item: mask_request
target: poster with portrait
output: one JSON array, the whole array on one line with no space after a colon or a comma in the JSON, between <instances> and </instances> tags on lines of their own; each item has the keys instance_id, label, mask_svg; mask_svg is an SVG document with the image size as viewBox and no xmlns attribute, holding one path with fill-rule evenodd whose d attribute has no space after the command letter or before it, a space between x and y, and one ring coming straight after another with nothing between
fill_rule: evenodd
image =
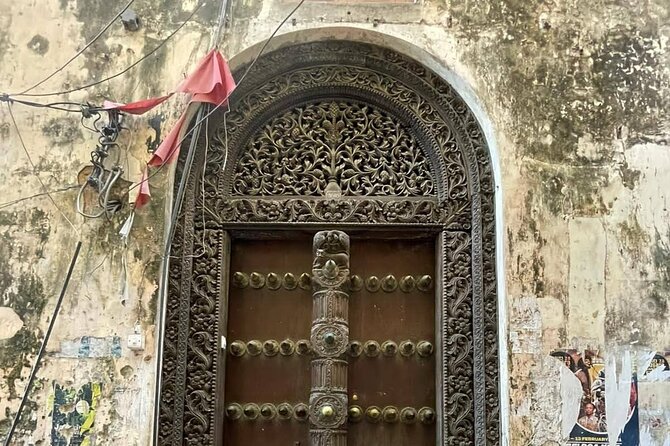
<instances>
[{"instance_id":1,"label":"poster with portrait","mask_svg":"<svg viewBox=\"0 0 670 446\"><path fill-rule=\"evenodd\" d=\"M588 350L581 352L575 349L559 349L550 354L562 361L578 379L582 387L583 392L578 419L569 435L567 446L609 445L607 429L607 417L605 399L606 380L605 375L605 364L598 351ZM623 431L620 435L616 444L622 446L639 446L639 429L637 395L637 378L634 373L632 379L627 421Z\"/></svg>"}]
</instances>

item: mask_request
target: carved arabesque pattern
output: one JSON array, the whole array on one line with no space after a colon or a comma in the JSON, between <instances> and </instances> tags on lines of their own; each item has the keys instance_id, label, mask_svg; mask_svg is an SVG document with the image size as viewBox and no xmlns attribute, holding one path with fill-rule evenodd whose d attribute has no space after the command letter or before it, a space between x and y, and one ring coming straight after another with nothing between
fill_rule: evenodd
<instances>
[{"instance_id":1,"label":"carved arabesque pattern","mask_svg":"<svg viewBox=\"0 0 670 446\"><path fill-rule=\"evenodd\" d=\"M233 195L267 196L278 195L301 196L323 196L329 182L333 182L344 196L433 196L433 182L428 161L410 133L389 116L369 106L356 103L330 101L303 105L271 119L249 142L238 159L233 181Z\"/></svg>"},{"instance_id":2,"label":"carved arabesque pattern","mask_svg":"<svg viewBox=\"0 0 670 446\"><path fill-rule=\"evenodd\" d=\"M457 93L436 74L412 60L393 51L367 44L334 41L303 44L275 51L261 57L231 98L232 109L228 117L228 155L222 149L226 147L223 127L214 130L208 152L204 200L199 199L198 171L191 173L186 200L171 252L176 261L169 268L158 443L176 446L187 440L189 444L214 445L215 431L213 400L217 378L214 343L218 336L217 311L207 302L218 302L219 290L205 284L220 284L223 279L220 268L206 262L198 287L190 285L200 261L195 258L202 235L193 232L205 214L205 226L220 237L227 225L249 226L296 223L421 225L442 226L442 266L445 273L441 278L443 330L441 340L443 376L443 406L438 408L445 423L440 437L445 445L499 445L499 427L497 305L495 266L494 182L487 147L478 122ZM330 103L365 104L402 124L413 145L421 148L432 169L434 197L378 196L336 198L269 196L230 197L234 192L233 174L250 141L261 133L270 119L307 106ZM220 239L205 237L205 244L222 254ZM194 321L207 331L192 341ZM318 195L323 194L324 183L320 183ZM191 382L191 375L204 378ZM192 360L197 365L186 368Z\"/></svg>"}]
</instances>

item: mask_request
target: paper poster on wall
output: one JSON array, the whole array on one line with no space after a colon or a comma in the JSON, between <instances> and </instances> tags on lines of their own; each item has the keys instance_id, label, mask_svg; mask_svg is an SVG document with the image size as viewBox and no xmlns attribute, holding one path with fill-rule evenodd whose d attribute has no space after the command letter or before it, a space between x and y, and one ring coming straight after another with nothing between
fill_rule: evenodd
<instances>
[{"instance_id":1,"label":"paper poster on wall","mask_svg":"<svg viewBox=\"0 0 670 446\"><path fill-rule=\"evenodd\" d=\"M606 385L604 360L596 350L588 350L581 352L575 349L559 349L550 354L562 361L564 365L570 369L581 383L583 392L578 419L569 436L567 446L609 445L607 429L607 413L605 401L605 391ZM624 446L639 446L639 429L637 395L637 377L633 373L629 401L628 418L623 431L617 440L617 445Z\"/></svg>"}]
</instances>

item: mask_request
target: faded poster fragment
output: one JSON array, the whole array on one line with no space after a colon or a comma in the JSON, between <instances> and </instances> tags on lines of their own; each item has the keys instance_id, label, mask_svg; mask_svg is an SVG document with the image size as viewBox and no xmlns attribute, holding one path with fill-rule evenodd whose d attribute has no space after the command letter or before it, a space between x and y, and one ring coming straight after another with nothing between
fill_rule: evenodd
<instances>
[{"instance_id":1,"label":"faded poster fragment","mask_svg":"<svg viewBox=\"0 0 670 446\"><path fill-rule=\"evenodd\" d=\"M630 358L621 373L617 376L613 361L607 366L597 350L588 350L581 352L576 349L567 348L554 351L550 355L560 360L579 381L582 389L582 394L577 421L569 433L567 446L609 445L630 446L639 446L639 429L637 395L637 376L631 372ZM610 442L609 432L619 432L615 441ZM616 400L606 403L607 395ZM610 424L608 427L608 409L610 413ZM619 398L623 391L625 398Z\"/></svg>"},{"instance_id":2,"label":"faded poster fragment","mask_svg":"<svg viewBox=\"0 0 670 446\"><path fill-rule=\"evenodd\" d=\"M51 446L90 446L94 443L90 432L95 420L96 412L101 392L101 383L88 383L76 390L72 387L66 387L54 382L50 401L52 425L51 432Z\"/></svg>"}]
</instances>

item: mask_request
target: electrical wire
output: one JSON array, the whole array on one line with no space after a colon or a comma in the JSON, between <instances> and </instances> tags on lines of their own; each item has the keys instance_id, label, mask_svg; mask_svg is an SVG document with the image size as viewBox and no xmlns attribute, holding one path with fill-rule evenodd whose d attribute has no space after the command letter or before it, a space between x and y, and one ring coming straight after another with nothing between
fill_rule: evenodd
<instances>
[{"instance_id":1,"label":"electrical wire","mask_svg":"<svg viewBox=\"0 0 670 446\"><path fill-rule=\"evenodd\" d=\"M22 147L31 166L33 170L33 174L39 182L48 197L54 206L63 217L70 225L79 238L80 237L80 233L71 221L65 214L57 204L48 190L45 184L39 176L35 165L26 146L12 111L11 104L7 102L7 107L13 124Z\"/></svg>"},{"instance_id":2,"label":"electrical wire","mask_svg":"<svg viewBox=\"0 0 670 446\"><path fill-rule=\"evenodd\" d=\"M114 74L101 80L70 89L56 92L46 93L36 93L18 94L18 96L43 97L62 95L86 89L108 81L118 77L126 73L152 55L162 47L179 31L187 24L205 3L204 1L198 5L184 21L172 32L155 47L145 55L121 71Z\"/></svg>"},{"instance_id":3,"label":"electrical wire","mask_svg":"<svg viewBox=\"0 0 670 446\"><path fill-rule=\"evenodd\" d=\"M50 79L61 71L77 58L94 43L109 29L112 25L132 4L136 0L130 0L121 11L120 11L103 27L101 31L80 50L59 68L37 83L15 95L23 95L34 89Z\"/></svg>"},{"instance_id":4,"label":"electrical wire","mask_svg":"<svg viewBox=\"0 0 670 446\"><path fill-rule=\"evenodd\" d=\"M49 103L45 104L36 102L18 99L6 94L0 95L0 102L15 103L36 108L46 108L69 112L82 113L90 109L97 109L89 104L85 104L73 102L65 101ZM72 106L71 108L62 107L63 105Z\"/></svg>"},{"instance_id":5,"label":"electrical wire","mask_svg":"<svg viewBox=\"0 0 670 446\"><path fill-rule=\"evenodd\" d=\"M72 185L60 189L54 190L47 192L43 192L20 198L4 203L0 203L0 210L14 205L24 201L46 195L68 191L74 189L79 188L79 185Z\"/></svg>"},{"instance_id":6,"label":"electrical wire","mask_svg":"<svg viewBox=\"0 0 670 446\"><path fill-rule=\"evenodd\" d=\"M301 7L305 0L301 0L298 4L283 20L277 27L263 45L243 74L237 83L237 87L241 84L260 57L270 42L279 30L297 10ZM207 119L223 105L226 103L232 92L230 92L224 99L224 100L213 108L204 116L195 122L195 123L191 128L174 146L164 158L165 160L169 160L179 148L184 141L203 121ZM164 162L153 172L144 179L129 188L129 192L134 189L142 185L143 183L148 181L154 176L160 172L167 162Z\"/></svg>"}]
</instances>

